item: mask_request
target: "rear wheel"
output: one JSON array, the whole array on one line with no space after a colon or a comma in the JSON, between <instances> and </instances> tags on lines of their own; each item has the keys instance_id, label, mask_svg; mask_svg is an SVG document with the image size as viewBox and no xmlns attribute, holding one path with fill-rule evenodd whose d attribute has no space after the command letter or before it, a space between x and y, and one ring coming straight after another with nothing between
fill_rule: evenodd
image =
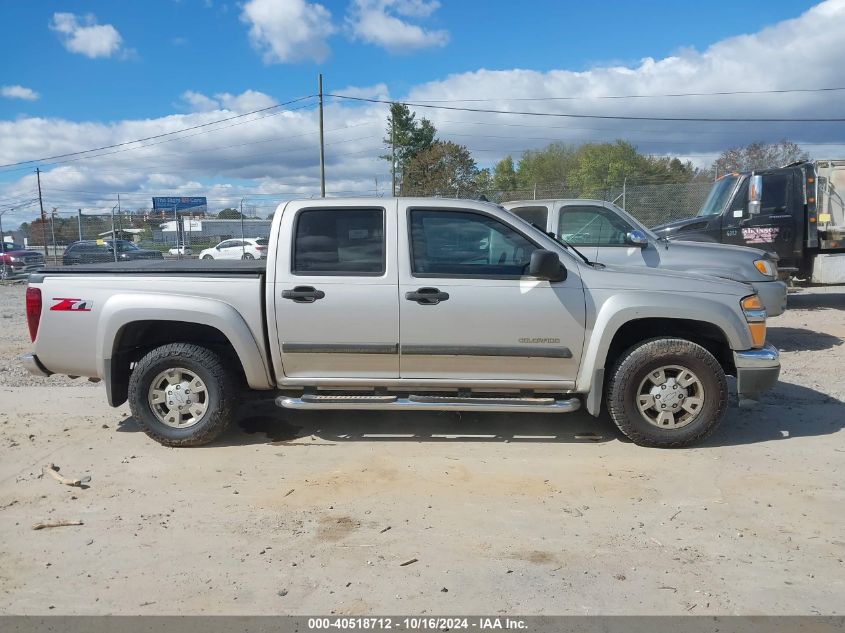
<instances>
[{"instance_id":1,"label":"rear wheel","mask_svg":"<svg viewBox=\"0 0 845 633\"><path fill-rule=\"evenodd\" d=\"M133 417L150 437L167 446L198 446L213 441L225 430L233 417L237 393L236 382L218 354L197 344L175 343L158 347L147 354L137 363L130 376L128 398Z\"/></svg>"},{"instance_id":2,"label":"rear wheel","mask_svg":"<svg viewBox=\"0 0 845 633\"><path fill-rule=\"evenodd\" d=\"M657 447L679 447L688 446L708 436L718 425L725 413L727 402L727 382L722 368L714 356L703 347L687 340L675 338L658 338L645 341L630 348L621 355L611 371L607 391L607 403L611 417L620 430L638 445Z\"/></svg>"},{"instance_id":3,"label":"rear wheel","mask_svg":"<svg viewBox=\"0 0 845 633\"><path fill-rule=\"evenodd\" d=\"M245 253L242 255L242 259L245 260L254 260L254 256L250 253Z\"/></svg>"}]
</instances>

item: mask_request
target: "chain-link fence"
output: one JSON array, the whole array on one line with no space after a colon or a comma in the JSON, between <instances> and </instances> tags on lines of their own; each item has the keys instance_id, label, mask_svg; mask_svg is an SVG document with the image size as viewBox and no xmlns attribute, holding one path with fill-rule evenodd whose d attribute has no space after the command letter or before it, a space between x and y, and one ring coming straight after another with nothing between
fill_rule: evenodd
<instances>
[{"instance_id":1,"label":"chain-link fence","mask_svg":"<svg viewBox=\"0 0 845 633\"><path fill-rule=\"evenodd\" d=\"M166 257L197 257L202 250L232 239L265 238L269 236L271 220L251 218L224 218L186 213L169 213L151 209L132 210L132 212L94 213L83 211L57 211L47 214L45 221L39 217L24 223L12 233L17 241L25 242L29 248L43 251L49 265L61 265L66 247L80 240L100 241L101 245L114 237L131 243L137 247L158 250ZM418 195L454 198L483 196L494 202L570 198L585 198L607 200L615 203L650 227L666 222L694 215L701 206L711 187L709 181L671 184L627 184L584 192L574 190L565 184L546 183L521 189L501 190L434 192L412 192Z\"/></svg>"},{"instance_id":2,"label":"chain-link fence","mask_svg":"<svg viewBox=\"0 0 845 633\"><path fill-rule=\"evenodd\" d=\"M163 214L156 210L136 211L129 213L92 213L79 211L73 212L58 211L47 215L44 221L39 216L30 222L24 222L13 233L31 249L42 251L49 265L61 265L66 249L75 242L86 241L109 247L113 238L127 242L139 248L158 250L166 257L189 257L227 240L265 238L269 236L271 220L254 218L223 218L199 216L188 214Z\"/></svg>"},{"instance_id":3,"label":"chain-link fence","mask_svg":"<svg viewBox=\"0 0 845 633\"><path fill-rule=\"evenodd\" d=\"M463 193L459 190L430 192L414 192L414 195L454 198L483 195L488 200L499 203L521 200L566 199L595 199L613 202L638 219L648 227L695 215L702 205L712 186L711 182L688 182L668 184L627 184L596 189L586 192L570 187L565 184L539 184L528 187L505 190L490 189Z\"/></svg>"}]
</instances>

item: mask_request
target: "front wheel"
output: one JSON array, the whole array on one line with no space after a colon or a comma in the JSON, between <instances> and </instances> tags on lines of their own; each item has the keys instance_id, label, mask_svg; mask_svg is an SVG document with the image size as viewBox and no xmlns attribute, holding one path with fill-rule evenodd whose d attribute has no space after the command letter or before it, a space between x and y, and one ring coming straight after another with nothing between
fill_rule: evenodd
<instances>
[{"instance_id":1,"label":"front wheel","mask_svg":"<svg viewBox=\"0 0 845 633\"><path fill-rule=\"evenodd\" d=\"M136 364L130 376L128 398L132 415L147 435L164 445L178 447L203 445L216 439L228 426L234 414L237 391L236 382L219 355L210 349L189 343L173 343L153 349Z\"/></svg>"},{"instance_id":2,"label":"front wheel","mask_svg":"<svg viewBox=\"0 0 845 633\"><path fill-rule=\"evenodd\" d=\"M214 258L210 255L203 255L202 258L202 260L210 260Z\"/></svg>"},{"instance_id":3,"label":"front wheel","mask_svg":"<svg viewBox=\"0 0 845 633\"><path fill-rule=\"evenodd\" d=\"M728 396L726 377L722 368L714 356L702 346L684 339L674 338L657 338L642 342L623 352L611 371L606 395L608 408L613 421L624 434L638 445L654 447L684 447L698 442L713 432L725 414Z\"/></svg>"}]
</instances>

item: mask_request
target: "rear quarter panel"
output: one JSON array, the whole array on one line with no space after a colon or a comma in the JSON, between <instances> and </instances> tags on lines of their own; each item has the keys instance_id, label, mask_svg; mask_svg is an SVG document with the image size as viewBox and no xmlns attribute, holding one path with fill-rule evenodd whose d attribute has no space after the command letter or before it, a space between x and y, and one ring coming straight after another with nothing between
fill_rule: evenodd
<instances>
[{"instance_id":1,"label":"rear quarter panel","mask_svg":"<svg viewBox=\"0 0 845 633\"><path fill-rule=\"evenodd\" d=\"M104 360L111 358L115 335L125 323L140 320L181 320L212 325L242 343L232 342L248 373L247 364L253 368L250 385L258 387L271 385L264 336L261 279L245 277L125 275L63 275L45 276L41 283L31 285L41 289L43 306L38 333L35 343L35 353L46 368L55 373L104 378ZM68 309L68 304L75 305L76 309Z\"/></svg>"}]
</instances>

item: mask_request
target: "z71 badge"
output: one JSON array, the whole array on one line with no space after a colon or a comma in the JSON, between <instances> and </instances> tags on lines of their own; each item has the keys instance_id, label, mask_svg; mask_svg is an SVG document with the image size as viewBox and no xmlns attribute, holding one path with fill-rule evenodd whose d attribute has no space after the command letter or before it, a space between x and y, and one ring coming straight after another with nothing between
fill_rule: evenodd
<instances>
[{"instance_id":1,"label":"z71 badge","mask_svg":"<svg viewBox=\"0 0 845 633\"><path fill-rule=\"evenodd\" d=\"M73 311L82 312L91 311L93 304L93 300L88 300L73 298L53 298L52 300L56 302L50 309L52 311Z\"/></svg>"}]
</instances>

